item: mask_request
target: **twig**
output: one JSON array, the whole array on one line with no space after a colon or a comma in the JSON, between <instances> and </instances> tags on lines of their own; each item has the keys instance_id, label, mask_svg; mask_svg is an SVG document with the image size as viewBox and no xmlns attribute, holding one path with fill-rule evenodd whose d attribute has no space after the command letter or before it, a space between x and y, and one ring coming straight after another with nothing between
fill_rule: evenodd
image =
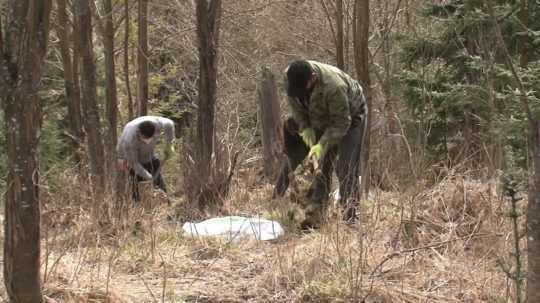
<instances>
[{"instance_id":1,"label":"twig","mask_svg":"<svg viewBox=\"0 0 540 303\"><path fill-rule=\"evenodd\" d=\"M162 295L161 302L164 303L165 303L165 298L167 282L167 276L166 265L167 265L162 255L158 251L158 254L162 262L163 270L163 278L162 291Z\"/></svg>"},{"instance_id":2,"label":"twig","mask_svg":"<svg viewBox=\"0 0 540 303\"><path fill-rule=\"evenodd\" d=\"M414 252L422 250L430 249L435 248L454 242L464 240L469 240L475 238L501 237L504 235L502 234L472 234L474 235L469 235L448 240L432 244L417 247L394 252L385 257L381 262L372 272L372 277L375 271L380 268L389 260L393 258L402 254Z\"/></svg>"},{"instance_id":3,"label":"twig","mask_svg":"<svg viewBox=\"0 0 540 303\"><path fill-rule=\"evenodd\" d=\"M140 278L148 292L149 292L152 298L154 303L158 303L158 301L155 296L151 289L148 285L146 281L143 277L142 275L138 274L136 275Z\"/></svg>"},{"instance_id":4,"label":"twig","mask_svg":"<svg viewBox=\"0 0 540 303\"><path fill-rule=\"evenodd\" d=\"M384 265L387 262L398 256L402 255L402 254L415 252L421 250L436 248L449 243L462 240L469 240L473 238L498 237L504 236L502 234L475 234L466 236L452 239L432 244L399 251L391 253L383 258L375 268L371 271L369 278L371 282L369 290L360 302L364 302L371 293L373 289L374 283L374 279L376 272L380 270Z\"/></svg>"},{"instance_id":5,"label":"twig","mask_svg":"<svg viewBox=\"0 0 540 303\"><path fill-rule=\"evenodd\" d=\"M397 19L398 14L400 10L402 0L399 0L393 12L390 22L385 22L384 27L383 37L381 43L380 43L372 54L374 58L381 49L385 42L386 43L389 38L389 34L392 29L394 26ZM385 17L385 21L388 21L387 17L386 19Z\"/></svg>"},{"instance_id":6,"label":"twig","mask_svg":"<svg viewBox=\"0 0 540 303\"><path fill-rule=\"evenodd\" d=\"M337 39L336 35L331 18L330 16L331 16L328 8L326 5L324 0L320 0L321 5L323 8L325 12L325 15L327 18L334 42L334 45L337 45Z\"/></svg>"},{"instance_id":7,"label":"twig","mask_svg":"<svg viewBox=\"0 0 540 303\"><path fill-rule=\"evenodd\" d=\"M117 254L116 255L116 251L113 250L109 259L108 269L107 274L106 286L105 297L105 301L106 303L110 302L109 297L109 289L111 277L111 269L113 266L113 262Z\"/></svg>"}]
</instances>

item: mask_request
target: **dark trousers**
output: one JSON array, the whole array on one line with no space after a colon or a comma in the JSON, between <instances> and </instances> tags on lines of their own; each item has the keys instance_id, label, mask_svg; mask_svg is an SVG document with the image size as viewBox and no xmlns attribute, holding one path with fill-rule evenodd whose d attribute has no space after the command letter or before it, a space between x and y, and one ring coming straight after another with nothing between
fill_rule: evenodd
<instances>
[{"instance_id":1,"label":"dark trousers","mask_svg":"<svg viewBox=\"0 0 540 303\"><path fill-rule=\"evenodd\" d=\"M312 203L325 203L328 199L331 184L332 172L334 167L339 180L340 203L345 210L344 220L354 220L356 216L356 209L358 202L359 192L358 194L359 182L358 177L360 174L360 158L366 120L365 118L353 118L350 127L348 131L339 144L328 151L322 161L322 165L321 170L317 172L314 180L307 194ZM284 163L274 190L275 196L283 196L289 185L289 175L305 158L308 154L309 148L303 141L299 134L298 124L291 118L284 122L284 149L288 159L288 163ZM322 134L323 133L317 133L317 141Z\"/></svg>"},{"instance_id":2,"label":"dark trousers","mask_svg":"<svg viewBox=\"0 0 540 303\"><path fill-rule=\"evenodd\" d=\"M141 164L153 177L153 183L155 187L159 188L165 192L166 192L166 187L162 176L160 167L161 163L158 158L154 157L151 162ZM141 176L137 175L133 169L130 169L129 176L132 189L132 196L135 201L140 201L140 196L138 183L145 180Z\"/></svg>"}]
</instances>

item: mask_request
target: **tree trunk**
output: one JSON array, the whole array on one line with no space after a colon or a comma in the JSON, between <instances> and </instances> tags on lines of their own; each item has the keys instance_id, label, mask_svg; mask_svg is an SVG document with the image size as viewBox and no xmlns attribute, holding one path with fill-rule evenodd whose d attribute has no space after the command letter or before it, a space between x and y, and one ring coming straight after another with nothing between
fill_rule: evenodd
<instances>
[{"instance_id":1,"label":"tree trunk","mask_svg":"<svg viewBox=\"0 0 540 303\"><path fill-rule=\"evenodd\" d=\"M381 164L377 168L371 167L370 171L372 176L376 174L377 185L385 187L387 177L385 172L389 170L393 171L397 168L402 166L403 158L400 145L402 138L395 135L401 133L397 113L398 103L393 94L392 89L395 81L393 80L392 61L393 44L388 37L389 37L392 30L392 25L398 11L399 3L397 5L395 11L390 8L390 3L388 1L381 3L384 14L381 18L384 21L379 25L383 38L380 47L383 64L382 68L383 70L381 82L381 88L385 101L383 114L387 120L387 133L391 143L384 146L382 152L389 157L383 156L388 160L383 163L377 161Z\"/></svg>"},{"instance_id":2,"label":"tree trunk","mask_svg":"<svg viewBox=\"0 0 540 303\"><path fill-rule=\"evenodd\" d=\"M371 121L372 111L371 88L371 84L369 72L369 51L368 47L369 37L369 0L355 0L355 8L354 13L355 17L354 24L354 37L355 59L355 65L358 79L364 90L364 93L367 100L368 111L367 118L367 126L365 132L362 154L361 169L361 187L366 193L369 192L370 178L370 169L369 165L370 145Z\"/></svg>"},{"instance_id":3,"label":"tree trunk","mask_svg":"<svg viewBox=\"0 0 540 303\"><path fill-rule=\"evenodd\" d=\"M533 153L533 162L534 170L529 187L527 213L526 217L527 223L527 277L526 302L540 302L540 246L540 121L535 121L534 124L532 145Z\"/></svg>"},{"instance_id":4,"label":"tree trunk","mask_svg":"<svg viewBox=\"0 0 540 303\"><path fill-rule=\"evenodd\" d=\"M200 66L199 89L199 98L197 124L197 166L200 177L198 181L201 187L209 183L210 179L212 154L214 150L214 120L217 85L217 69L219 28L221 16L221 0L198 0L196 5L197 23L197 31L199 42L199 56Z\"/></svg>"},{"instance_id":5,"label":"tree trunk","mask_svg":"<svg viewBox=\"0 0 540 303\"><path fill-rule=\"evenodd\" d=\"M138 53L137 57L138 63L138 115L141 116L147 115L148 91L148 47L147 26L148 4L148 0L139 0L138 15Z\"/></svg>"},{"instance_id":6,"label":"tree trunk","mask_svg":"<svg viewBox=\"0 0 540 303\"><path fill-rule=\"evenodd\" d=\"M261 82L258 88L258 95L260 110L260 116L262 128L262 140L264 155L264 173L267 178L273 181L279 168L279 164L281 159L283 142L280 119L280 109L278 93L276 81L274 75L268 67L263 67L261 73Z\"/></svg>"},{"instance_id":7,"label":"tree trunk","mask_svg":"<svg viewBox=\"0 0 540 303\"><path fill-rule=\"evenodd\" d=\"M81 42L79 37L78 39L78 33L80 33L80 20L76 16L75 9L73 6L73 27L72 25L73 34L71 38L73 45L72 66L74 95L76 99L74 99L75 104L73 106L75 112L74 113L77 120L77 126L80 137L80 144L82 145L86 138L86 133L84 128L82 108L81 89L80 65L81 61Z\"/></svg>"},{"instance_id":8,"label":"tree trunk","mask_svg":"<svg viewBox=\"0 0 540 303\"><path fill-rule=\"evenodd\" d=\"M116 184L116 176L115 162L116 154L118 114L117 102L117 92L114 49L114 32L113 13L111 0L103 0L103 10L105 18L105 24L103 36L103 40L105 56L106 88L106 108L108 124L108 138L106 146L108 167L111 175L112 183L117 185L117 190L119 185L120 184Z\"/></svg>"},{"instance_id":9,"label":"tree trunk","mask_svg":"<svg viewBox=\"0 0 540 303\"><path fill-rule=\"evenodd\" d=\"M125 22L124 43L124 75L126 88L128 107L128 120L131 121L134 117L133 99L132 97L129 72L129 34L130 30L129 5L129 0L125 0L124 3Z\"/></svg>"},{"instance_id":10,"label":"tree trunk","mask_svg":"<svg viewBox=\"0 0 540 303\"><path fill-rule=\"evenodd\" d=\"M78 82L78 71L75 72L75 66L78 70L78 52L73 44L73 57L70 51L70 41L75 40L74 35L70 35L68 29L68 17L66 9L66 0L57 0L58 10L58 23L56 29L58 35L64 75L64 82L66 94L68 125L69 132L72 139L73 154L76 162L80 162L79 152L84 138L82 126L80 88ZM77 32L77 23L73 22L72 32Z\"/></svg>"},{"instance_id":11,"label":"tree trunk","mask_svg":"<svg viewBox=\"0 0 540 303\"><path fill-rule=\"evenodd\" d=\"M532 164L534 170L530 179L528 193L528 203L526 213L527 229L526 227L527 250L527 275L526 302L540 302L540 264L540 256L538 253L540 250L540 119L537 114L533 112L527 97L527 89L518 74L503 38L501 29L494 11L493 5L491 1L485 1L487 8L495 29L495 36L499 47L502 51L505 58L506 66L510 69L514 83L520 93L519 100L521 104L528 121L531 144L529 146L532 157ZM521 39L519 44L520 60L520 66L525 69L528 65L528 39ZM522 25L527 27L528 23L528 0L521 0L521 6L519 16ZM516 283L517 292L516 295L519 301L520 296L519 279ZM518 276L517 279L523 278Z\"/></svg>"},{"instance_id":12,"label":"tree trunk","mask_svg":"<svg viewBox=\"0 0 540 303\"><path fill-rule=\"evenodd\" d=\"M40 274L40 222L39 179L39 163L37 149L41 124L41 106L38 94L44 58L46 53L49 30L49 21L52 1L38 1L18 0L7 3L7 19L4 25L0 22L0 67L0 95L5 115L6 127L10 131L6 133L8 161L7 189L5 207L4 282L10 302L19 303L38 303L42 301ZM2 36L1 27L6 28L6 37Z\"/></svg>"},{"instance_id":13,"label":"tree trunk","mask_svg":"<svg viewBox=\"0 0 540 303\"><path fill-rule=\"evenodd\" d=\"M341 70L345 70L344 57L344 39L343 4L343 0L337 0L336 3L336 57L337 65Z\"/></svg>"},{"instance_id":14,"label":"tree trunk","mask_svg":"<svg viewBox=\"0 0 540 303\"><path fill-rule=\"evenodd\" d=\"M354 24L351 23L355 20L350 19L352 16L350 15L351 3L350 1L345 1L345 5L343 7L343 18L344 34L343 32L344 37L343 41L344 55L344 67L347 72L349 70L348 66L351 62L350 57L350 42L351 44L350 37L351 37L350 32Z\"/></svg>"},{"instance_id":15,"label":"tree trunk","mask_svg":"<svg viewBox=\"0 0 540 303\"><path fill-rule=\"evenodd\" d=\"M520 67L526 67L529 62L529 57L527 45L529 42L529 35L521 35L519 39L520 59ZM519 17L523 31L527 31L529 26L529 9L528 0L520 0L520 6Z\"/></svg>"},{"instance_id":16,"label":"tree trunk","mask_svg":"<svg viewBox=\"0 0 540 303\"><path fill-rule=\"evenodd\" d=\"M105 187L105 163L103 143L100 128L100 121L99 110L97 100L96 67L94 60L92 36L92 30L91 13L89 0L76 0L76 12L79 19L81 56L83 65L82 74L82 106L84 117L84 125L87 132L88 149L90 162L90 169L92 185L95 194L97 195L103 191Z\"/></svg>"},{"instance_id":17,"label":"tree trunk","mask_svg":"<svg viewBox=\"0 0 540 303\"><path fill-rule=\"evenodd\" d=\"M527 240L527 277L526 298L525 302L540 302L540 205L540 120L537 115L529 114L531 139L532 164L534 169L529 187L528 196L528 202L526 214L527 228L526 226ZM525 68L529 65L529 54L528 49L529 37L524 35L519 41L520 63L520 67ZM520 7L519 18L523 27L526 31L529 25L528 0L520 0ZM522 103L527 104L526 96L522 94L521 98L523 99ZM525 88L521 91L525 94Z\"/></svg>"}]
</instances>

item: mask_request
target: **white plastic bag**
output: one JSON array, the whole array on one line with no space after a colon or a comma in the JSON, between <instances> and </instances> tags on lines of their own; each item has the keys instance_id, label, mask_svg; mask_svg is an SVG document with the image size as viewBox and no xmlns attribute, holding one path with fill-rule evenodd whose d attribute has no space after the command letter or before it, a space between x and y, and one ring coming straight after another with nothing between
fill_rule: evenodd
<instances>
[{"instance_id":1,"label":"white plastic bag","mask_svg":"<svg viewBox=\"0 0 540 303\"><path fill-rule=\"evenodd\" d=\"M261 218L249 218L237 216L230 216L228 217L221 217L209 219L199 223L186 222L182 228L186 234L193 237L204 236L217 236L226 238L231 241L237 241L243 238L250 238L264 241L276 239L283 234L283 230L281 226L278 222L268 220Z\"/></svg>"}]
</instances>

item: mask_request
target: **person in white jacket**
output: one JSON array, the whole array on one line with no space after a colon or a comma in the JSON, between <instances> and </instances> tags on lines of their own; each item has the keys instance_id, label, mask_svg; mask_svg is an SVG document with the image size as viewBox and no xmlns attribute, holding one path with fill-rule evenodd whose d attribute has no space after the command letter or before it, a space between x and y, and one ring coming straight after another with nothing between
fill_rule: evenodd
<instances>
[{"instance_id":1,"label":"person in white jacket","mask_svg":"<svg viewBox=\"0 0 540 303\"><path fill-rule=\"evenodd\" d=\"M166 192L166 188L161 171L163 164L170 156L173 151L174 128L174 124L172 120L163 117L153 116L141 116L127 123L124 128L117 145L118 163L119 170L128 171L132 185L133 199L136 201L140 200L140 196L138 188L138 183L142 181L152 181L155 186ZM155 152L155 148L159 140L162 131L164 132L166 142L163 161L160 161Z\"/></svg>"}]
</instances>

